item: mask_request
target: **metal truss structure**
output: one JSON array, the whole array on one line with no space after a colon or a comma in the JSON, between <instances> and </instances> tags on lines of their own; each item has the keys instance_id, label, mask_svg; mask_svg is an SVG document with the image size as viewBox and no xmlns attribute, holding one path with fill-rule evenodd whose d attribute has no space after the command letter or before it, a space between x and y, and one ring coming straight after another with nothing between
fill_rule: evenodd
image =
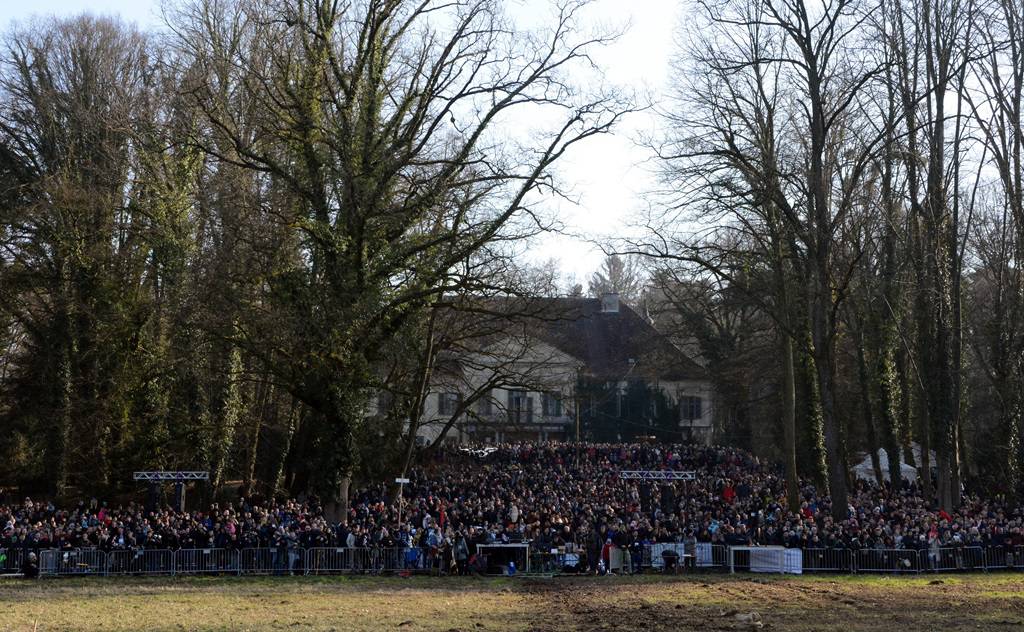
<instances>
[{"instance_id":1,"label":"metal truss structure","mask_svg":"<svg viewBox=\"0 0 1024 632\"><path fill-rule=\"evenodd\" d=\"M172 482L193 481L209 481L209 471L139 471L133 473L133 479L137 481L144 481L161 482L168 481Z\"/></svg>"},{"instance_id":2,"label":"metal truss structure","mask_svg":"<svg viewBox=\"0 0 1024 632\"><path fill-rule=\"evenodd\" d=\"M678 480L696 480L696 473L693 471L676 471L654 470L629 470L619 472L619 478L625 480L655 480L653 481L667 480L671 481Z\"/></svg>"}]
</instances>

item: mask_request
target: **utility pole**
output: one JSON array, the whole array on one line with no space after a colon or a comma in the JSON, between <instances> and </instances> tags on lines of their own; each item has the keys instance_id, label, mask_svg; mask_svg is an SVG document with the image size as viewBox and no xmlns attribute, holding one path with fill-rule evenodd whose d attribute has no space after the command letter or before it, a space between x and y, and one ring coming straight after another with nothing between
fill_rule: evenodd
<instances>
[{"instance_id":1,"label":"utility pole","mask_svg":"<svg viewBox=\"0 0 1024 632\"><path fill-rule=\"evenodd\" d=\"M404 485L411 481L407 478L396 478L395 482L399 484L399 503L398 526L399 534L402 526L402 521L404 501Z\"/></svg>"}]
</instances>

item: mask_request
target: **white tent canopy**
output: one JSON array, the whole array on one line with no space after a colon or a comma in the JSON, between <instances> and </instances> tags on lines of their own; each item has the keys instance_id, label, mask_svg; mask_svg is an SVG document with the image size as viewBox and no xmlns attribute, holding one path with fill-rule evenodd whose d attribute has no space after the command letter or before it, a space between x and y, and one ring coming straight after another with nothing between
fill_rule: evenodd
<instances>
[{"instance_id":1,"label":"white tent canopy","mask_svg":"<svg viewBox=\"0 0 1024 632\"><path fill-rule=\"evenodd\" d=\"M855 465L853 469L855 475L858 479L874 481L875 477L870 454L865 454L862 461ZM918 476L917 469L903 461L901 464L901 475L904 479L911 480L916 480ZM889 471L889 463L888 456L884 449L879 448L878 453L879 460L884 477L887 479ZM919 444L914 443L911 447L914 454L915 461L920 463L921 453ZM929 453L934 464L934 453Z\"/></svg>"}]
</instances>

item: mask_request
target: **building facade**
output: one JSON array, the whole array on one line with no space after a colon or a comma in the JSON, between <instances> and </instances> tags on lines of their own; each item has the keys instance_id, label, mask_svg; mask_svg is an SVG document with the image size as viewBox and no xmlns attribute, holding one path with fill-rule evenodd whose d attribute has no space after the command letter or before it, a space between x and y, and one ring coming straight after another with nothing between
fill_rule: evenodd
<instances>
[{"instance_id":1,"label":"building facade","mask_svg":"<svg viewBox=\"0 0 1024 632\"><path fill-rule=\"evenodd\" d=\"M531 299L529 309L511 312L500 336L490 336L473 350L463 349L445 365L449 368L434 375L418 429L419 441L433 443L443 435L443 441L485 443L585 439L595 441L623 441L649 437L707 443L712 439L713 400L711 383L704 369L680 351L647 320L612 294L596 298L565 298Z\"/></svg>"}]
</instances>

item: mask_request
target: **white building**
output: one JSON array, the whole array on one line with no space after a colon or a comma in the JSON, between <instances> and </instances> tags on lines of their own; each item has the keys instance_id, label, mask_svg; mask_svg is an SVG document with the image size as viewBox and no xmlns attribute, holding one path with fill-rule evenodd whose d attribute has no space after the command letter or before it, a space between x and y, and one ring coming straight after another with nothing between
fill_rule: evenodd
<instances>
[{"instance_id":1,"label":"white building","mask_svg":"<svg viewBox=\"0 0 1024 632\"><path fill-rule=\"evenodd\" d=\"M712 386L704 369L680 351L645 318L610 294L599 298L562 298L530 299L527 310L520 303L513 314L503 315L501 331L482 337L478 344L449 355L434 375L418 432L423 442L434 442L443 432L445 441L499 442L525 440L572 440L577 436L603 441L655 434L710 443L713 417ZM636 392L647 394L642 405L637 404ZM672 429L667 429L666 415L670 417Z\"/></svg>"}]
</instances>

